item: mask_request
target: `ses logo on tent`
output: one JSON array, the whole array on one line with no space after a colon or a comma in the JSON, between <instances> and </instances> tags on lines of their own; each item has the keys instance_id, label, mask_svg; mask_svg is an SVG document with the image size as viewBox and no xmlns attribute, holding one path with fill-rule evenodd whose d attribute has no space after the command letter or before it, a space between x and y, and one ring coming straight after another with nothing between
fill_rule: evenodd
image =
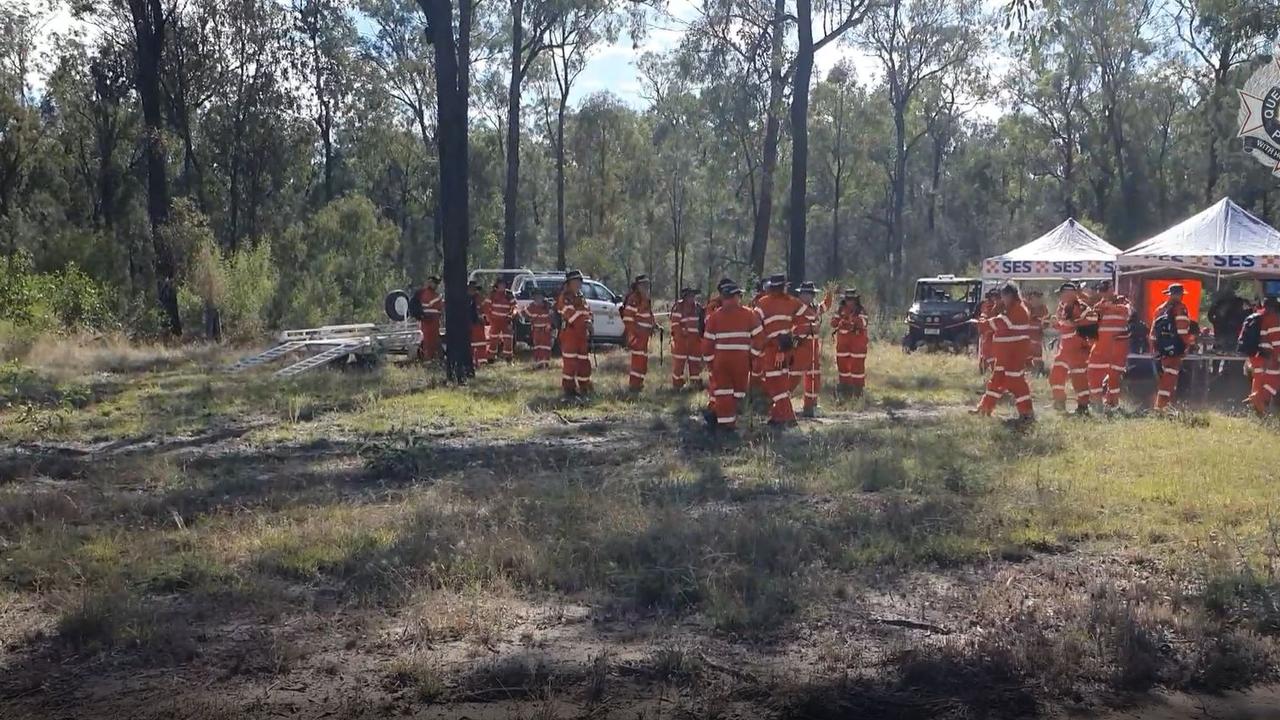
<instances>
[{"instance_id":1,"label":"ses logo on tent","mask_svg":"<svg viewBox=\"0 0 1280 720\"><path fill-rule=\"evenodd\" d=\"M1273 174L1280 177L1280 53L1272 61L1261 67L1246 81L1244 89L1239 91L1241 104L1238 116L1240 127L1237 136L1243 139L1243 150L1271 170Z\"/></svg>"}]
</instances>

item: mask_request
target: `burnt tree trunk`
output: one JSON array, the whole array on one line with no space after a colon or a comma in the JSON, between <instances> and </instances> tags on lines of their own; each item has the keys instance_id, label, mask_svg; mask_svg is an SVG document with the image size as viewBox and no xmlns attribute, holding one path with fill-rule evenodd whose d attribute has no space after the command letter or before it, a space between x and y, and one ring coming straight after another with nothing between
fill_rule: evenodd
<instances>
[{"instance_id":1,"label":"burnt tree trunk","mask_svg":"<svg viewBox=\"0 0 1280 720\"><path fill-rule=\"evenodd\" d=\"M446 288L446 373L451 380L462 382L474 375L470 344L470 303L467 293L467 257L469 238L468 141L469 59L469 37L471 21L471 0L462 0L458 13L458 38L453 37L453 0L417 0L427 20L428 33L434 48L437 85L437 149L439 164L441 230L443 235L443 277Z\"/></svg>"},{"instance_id":2,"label":"burnt tree trunk","mask_svg":"<svg viewBox=\"0 0 1280 720\"><path fill-rule=\"evenodd\" d=\"M504 191L503 267L512 268L517 266L518 253L516 233L520 161L521 84L523 77L523 18L524 0L511 0L512 22L511 27L510 70L507 113L506 172Z\"/></svg>"},{"instance_id":3,"label":"burnt tree trunk","mask_svg":"<svg viewBox=\"0 0 1280 720\"><path fill-rule=\"evenodd\" d=\"M753 231L750 258L752 273L757 277L763 277L773 206L773 184L778 158L780 127L780 118L783 90L783 28L786 11L785 0L775 0L774 7L770 63L770 82L768 106L766 116L759 198Z\"/></svg>"},{"instance_id":4,"label":"burnt tree trunk","mask_svg":"<svg viewBox=\"0 0 1280 720\"><path fill-rule=\"evenodd\" d=\"M144 148L147 171L147 208L154 250L154 258L158 301L172 335L179 336L183 333L177 297L175 257L165 235L164 227L169 218L170 202L166 157L163 142L164 117L162 109L161 66L168 17L160 0L128 0L135 38L137 86L143 113L145 132Z\"/></svg>"},{"instance_id":5,"label":"burnt tree trunk","mask_svg":"<svg viewBox=\"0 0 1280 720\"><path fill-rule=\"evenodd\" d=\"M792 144L792 165L790 199L790 239L788 265L788 275L794 283L804 279L806 272L807 192L808 130L809 88L814 59L814 47L811 18L811 0L796 0L798 47L792 89L792 101L790 113Z\"/></svg>"}]
</instances>

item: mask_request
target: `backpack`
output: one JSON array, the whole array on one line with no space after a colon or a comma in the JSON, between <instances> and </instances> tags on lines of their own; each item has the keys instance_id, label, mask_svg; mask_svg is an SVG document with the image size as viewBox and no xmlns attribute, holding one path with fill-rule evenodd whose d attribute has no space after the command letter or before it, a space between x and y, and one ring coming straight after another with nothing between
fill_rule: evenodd
<instances>
[{"instance_id":1,"label":"backpack","mask_svg":"<svg viewBox=\"0 0 1280 720\"><path fill-rule=\"evenodd\" d=\"M1162 314L1155 319L1152 328L1152 335L1154 339L1156 353L1164 357L1178 357L1185 353L1186 347L1185 343L1177 331L1176 318L1171 310Z\"/></svg>"},{"instance_id":2,"label":"backpack","mask_svg":"<svg viewBox=\"0 0 1280 720\"><path fill-rule=\"evenodd\" d=\"M1243 354L1251 356L1261 352L1262 321L1263 313L1255 313L1248 316L1245 320L1240 331L1238 348Z\"/></svg>"}]
</instances>

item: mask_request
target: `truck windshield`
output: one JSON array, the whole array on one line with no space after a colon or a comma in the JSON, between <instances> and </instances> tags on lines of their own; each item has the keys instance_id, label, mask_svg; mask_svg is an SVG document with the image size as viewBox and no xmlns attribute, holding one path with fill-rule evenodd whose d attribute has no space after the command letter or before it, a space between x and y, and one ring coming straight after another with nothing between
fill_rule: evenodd
<instances>
[{"instance_id":1,"label":"truck windshield","mask_svg":"<svg viewBox=\"0 0 1280 720\"><path fill-rule=\"evenodd\" d=\"M523 282L521 285L518 295L519 299L530 299L532 296L532 292L535 287L541 290L544 296L548 299L553 299L560 293L564 283L563 278L537 278Z\"/></svg>"},{"instance_id":2,"label":"truck windshield","mask_svg":"<svg viewBox=\"0 0 1280 720\"><path fill-rule=\"evenodd\" d=\"M919 282L916 287L915 301L922 302L970 303L977 301L980 292L978 283L941 283Z\"/></svg>"}]
</instances>

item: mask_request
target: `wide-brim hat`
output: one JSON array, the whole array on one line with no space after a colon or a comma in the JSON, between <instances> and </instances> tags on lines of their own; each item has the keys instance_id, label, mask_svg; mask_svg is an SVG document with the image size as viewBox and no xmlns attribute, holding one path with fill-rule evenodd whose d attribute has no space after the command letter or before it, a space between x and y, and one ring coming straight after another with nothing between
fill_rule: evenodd
<instances>
[{"instance_id":1,"label":"wide-brim hat","mask_svg":"<svg viewBox=\"0 0 1280 720\"><path fill-rule=\"evenodd\" d=\"M786 276L782 274L775 274L770 276L764 280L763 285L766 289L770 288L785 287L787 282Z\"/></svg>"},{"instance_id":2,"label":"wide-brim hat","mask_svg":"<svg viewBox=\"0 0 1280 720\"><path fill-rule=\"evenodd\" d=\"M720 286L720 291L723 296L743 295L743 289L734 283L730 283L721 287Z\"/></svg>"},{"instance_id":3,"label":"wide-brim hat","mask_svg":"<svg viewBox=\"0 0 1280 720\"><path fill-rule=\"evenodd\" d=\"M426 277L426 282L439 284L441 281L441 277L434 275L430 275Z\"/></svg>"},{"instance_id":4,"label":"wide-brim hat","mask_svg":"<svg viewBox=\"0 0 1280 720\"><path fill-rule=\"evenodd\" d=\"M633 281L633 284L637 285L642 284L650 284L650 280L647 275L641 274L642 275L637 275Z\"/></svg>"},{"instance_id":5,"label":"wide-brim hat","mask_svg":"<svg viewBox=\"0 0 1280 720\"><path fill-rule=\"evenodd\" d=\"M697 288L688 287L681 289L681 296L696 295L700 294L700 292Z\"/></svg>"},{"instance_id":6,"label":"wide-brim hat","mask_svg":"<svg viewBox=\"0 0 1280 720\"><path fill-rule=\"evenodd\" d=\"M846 288L843 293L844 297L847 299L860 299L860 292L855 288Z\"/></svg>"},{"instance_id":7,"label":"wide-brim hat","mask_svg":"<svg viewBox=\"0 0 1280 720\"><path fill-rule=\"evenodd\" d=\"M1175 294L1179 294L1180 295L1185 293L1185 287L1179 283L1174 283L1166 287L1162 294L1168 296Z\"/></svg>"},{"instance_id":8,"label":"wide-brim hat","mask_svg":"<svg viewBox=\"0 0 1280 720\"><path fill-rule=\"evenodd\" d=\"M1076 283L1068 281L1063 283L1058 287L1057 292L1078 291L1079 287Z\"/></svg>"},{"instance_id":9,"label":"wide-brim hat","mask_svg":"<svg viewBox=\"0 0 1280 720\"><path fill-rule=\"evenodd\" d=\"M816 294L818 290L815 284L810 281L805 281L798 286L797 291L799 293L812 293Z\"/></svg>"},{"instance_id":10,"label":"wide-brim hat","mask_svg":"<svg viewBox=\"0 0 1280 720\"><path fill-rule=\"evenodd\" d=\"M717 284L717 290L721 289L728 285L734 285L735 283L732 279L727 277L722 277Z\"/></svg>"},{"instance_id":11,"label":"wide-brim hat","mask_svg":"<svg viewBox=\"0 0 1280 720\"><path fill-rule=\"evenodd\" d=\"M583 275L581 271L577 270L571 270L566 273L565 277L565 281L568 282L574 280L584 280Z\"/></svg>"}]
</instances>

